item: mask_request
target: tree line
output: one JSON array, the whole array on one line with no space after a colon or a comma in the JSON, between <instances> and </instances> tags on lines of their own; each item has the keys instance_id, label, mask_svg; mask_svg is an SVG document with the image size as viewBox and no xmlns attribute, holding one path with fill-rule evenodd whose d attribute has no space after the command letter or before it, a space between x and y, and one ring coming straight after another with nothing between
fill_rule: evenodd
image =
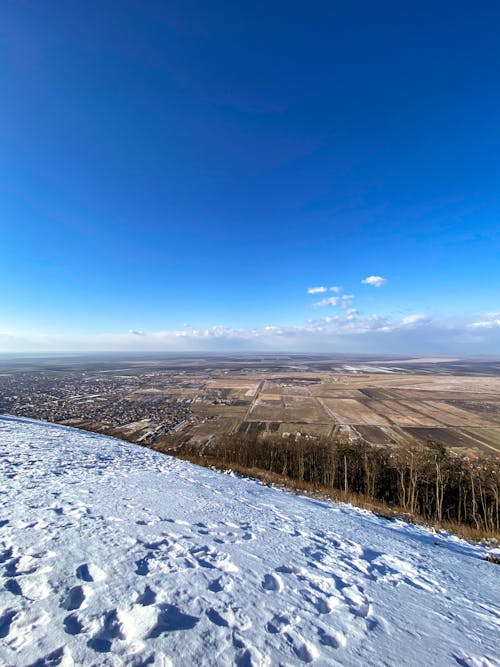
<instances>
[{"instance_id":1,"label":"tree line","mask_svg":"<svg viewBox=\"0 0 500 667\"><path fill-rule=\"evenodd\" d=\"M469 525L482 531L495 533L500 530L499 508L500 488L499 459L470 459L453 454L440 443L429 440L426 444L402 448L374 446L340 437L336 439L326 438L313 439L302 436L283 438L278 436L260 437L237 433L213 438L200 453L199 445L192 447L192 453L218 465L258 469L300 482L362 495L377 501L397 506L406 512L434 522L456 522Z\"/></svg>"}]
</instances>

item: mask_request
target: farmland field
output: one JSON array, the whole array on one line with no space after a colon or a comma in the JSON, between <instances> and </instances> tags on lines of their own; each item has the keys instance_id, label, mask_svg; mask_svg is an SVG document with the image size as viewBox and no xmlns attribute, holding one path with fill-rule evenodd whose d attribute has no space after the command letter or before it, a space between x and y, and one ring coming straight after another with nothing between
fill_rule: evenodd
<instances>
[{"instance_id":1,"label":"farmland field","mask_svg":"<svg viewBox=\"0 0 500 667\"><path fill-rule=\"evenodd\" d=\"M354 372L351 366L348 370L330 371L298 372L295 368L293 374L254 373L255 383L250 383L248 377L239 381L233 378L229 381L218 380L210 385L229 391L228 396L234 399L241 396L244 389L250 387L254 393L248 407L241 411L241 420L236 430L252 435L270 433L300 433L314 436L335 434L341 430L355 440L362 440L374 445L405 446L434 439L457 453L475 456L479 454L500 455L500 375L455 375L445 372L438 362L433 372L420 372L417 363L390 373L371 372ZM222 416L229 406L219 405L218 411ZM193 437L197 437L197 427L192 428Z\"/></svg>"},{"instance_id":2,"label":"farmland field","mask_svg":"<svg viewBox=\"0 0 500 667\"><path fill-rule=\"evenodd\" d=\"M232 433L288 435L299 433L313 437L342 435L374 445L403 447L433 439L455 452L471 456L500 456L500 362L451 359L381 359L333 357L325 355L253 355L197 357L166 356L161 358L52 359L0 361L0 399L6 412L102 431L137 442L179 447L187 442L203 444L217 434Z\"/></svg>"}]
</instances>

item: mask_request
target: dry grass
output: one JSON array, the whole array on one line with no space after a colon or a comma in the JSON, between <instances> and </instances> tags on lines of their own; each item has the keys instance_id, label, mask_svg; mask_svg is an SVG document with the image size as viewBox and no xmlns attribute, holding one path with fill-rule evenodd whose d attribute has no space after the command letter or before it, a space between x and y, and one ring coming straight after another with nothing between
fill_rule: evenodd
<instances>
[{"instance_id":1,"label":"dry grass","mask_svg":"<svg viewBox=\"0 0 500 667\"><path fill-rule=\"evenodd\" d=\"M487 554L485 561L486 560L489 562L496 564L500 564L500 558L492 555L491 554Z\"/></svg>"}]
</instances>

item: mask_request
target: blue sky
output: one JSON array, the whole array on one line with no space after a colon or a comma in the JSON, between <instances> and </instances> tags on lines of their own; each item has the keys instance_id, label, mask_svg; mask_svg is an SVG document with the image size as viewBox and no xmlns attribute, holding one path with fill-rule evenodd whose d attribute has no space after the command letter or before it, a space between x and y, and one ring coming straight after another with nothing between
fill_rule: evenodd
<instances>
[{"instance_id":1,"label":"blue sky","mask_svg":"<svg viewBox=\"0 0 500 667\"><path fill-rule=\"evenodd\" d=\"M0 267L0 351L143 349L260 349L375 352L493 354L500 344L500 73L499 7L497 2L314 2L310 3L148 2L7 2L0 4L0 224L2 248ZM308 294L308 288L334 286L342 290ZM384 277L384 285L361 283L368 276Z\"/></svg>"}]
</instances>

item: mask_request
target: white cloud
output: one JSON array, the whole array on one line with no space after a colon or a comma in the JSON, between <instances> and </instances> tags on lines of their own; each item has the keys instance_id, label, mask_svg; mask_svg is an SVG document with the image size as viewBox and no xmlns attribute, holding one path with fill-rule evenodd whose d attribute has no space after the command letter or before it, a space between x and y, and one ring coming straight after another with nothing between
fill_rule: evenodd
<instances>
[{"instance_id":1,"label":"white cloud","mask_svg":"<svg viewBox=\"0 0 500 667\"><path fill-rule=\"evenodd\" d=\"M431 316L424 314L413 314L408 316L403 317L400 322L401 326L405 327L409 327L418 325L422 324L431 320Z\"/></svg>"},{"instance_id":2,"label":"white cloud","mask_svg":"<svg viewBox=\"0 0 500 667\"><path fill-rule=\"evenodd\" d=\"M324 286L320 286L308 288L307 292L310 294L316 294L325 293L329 291L339 294L342 290L342 287L337 285L333 285L335 286L328 287Z\"/></svg>"},{"instance_id":3,"label":"white cloud","mask_svg":"<svg viewBox=\"0 0 500 667\"><path fill-rule=\"evenodd\" d=\"M489 329L500 328L500 312L491 312L486 314L481 320L470 323L469 327L472 329Z\"/></svg>"},{"instance_id":4,"label":"white cloud","mask_svg":"<svg viewBox=\"0 0 500 667\"><path fill-rule=\"evenodd\" d=\"M137 335L129 333L104 333L84 336L66 335L0 333L0 352L22 353L95 352L232 352L255 351L336 352L376 354L437 354L441 355L460 354L486 354L497 355L500 348L500 313L491 313L473 318L438 319L419 313L396 317L374 314L363 314L352 307L332 315L309 321L305 325L291 326L268 325L254 328L239 328L227 326L217 326L208 328L168 329Z\"/></svg>"},{"instance_id":5,"label":"white cloud","mask_svg":"<svg viewBox=\"0 0 500 667\"><path fill-rule=\"evenodd\" d=\"M353 302L355 297L351 294L347 294L347 295L331 297L326 297L317 302L312 305L317 308L320 307L336 307L338 306L345 309L350 308Z\"/></svg>"},{"instance_id":6,"label":"white cloud","mask_svg":"<svg viewBox=\"0 0 500 667\"><path fill-rule=\"evenodd\" d=\"M345 309L347 309L351 307L355 297L351 294L347 294L340 297L340 306Z\"/></svg>"},{"instance_id":7,"label":"white cloud","mask_svg":"<svg viewBox=\"0 0 500 667\"><path fill-rule=\"evenodd\" d=\"M340 299L340 297L326 297L317 302L316 302L312 305L315 307L335 306L339 305Z\"/></svg>"},{"instance_id":8,"label":"white cloud","mask_svg":"<svg viewBox=\"0 0 500 667\"><path fill-rule=\"evenodd\" d=\"M387 284L388 280L387 279L380 276L369 276L360 281L363 284L367 284L378 288L386 284Z\"/></svg>"}]
</instances>

